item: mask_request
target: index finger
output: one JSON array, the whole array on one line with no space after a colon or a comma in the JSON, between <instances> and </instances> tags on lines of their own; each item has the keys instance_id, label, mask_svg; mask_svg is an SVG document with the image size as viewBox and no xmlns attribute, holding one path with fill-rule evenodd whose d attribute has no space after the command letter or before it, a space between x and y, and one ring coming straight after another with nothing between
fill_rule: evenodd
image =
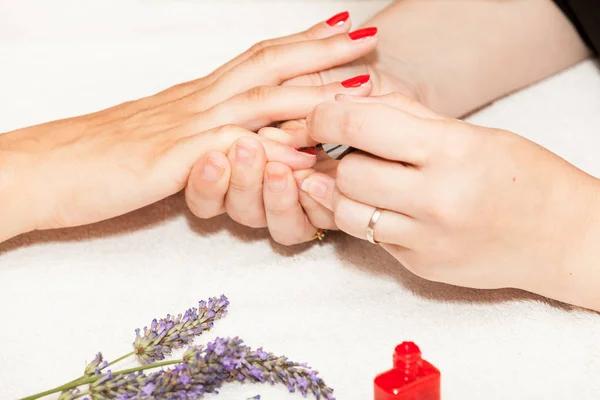
<instances>
[{"instance_id":1,"label":"index finger","mask_svg":"<svg viewBox=\"0 0 600 400\"><path fill-rule=\"evenodd\" d=\"M438 130L442 121L438 120L424 119L385 104L371 103L359 103L334 101L323 103L317 106L307 118L307 124L311 137L319 143L331 143L347 145L355 148L389 160L409 163L415 165L423 165L426 161L439 136Z\"/></svg>"}]
</instances>

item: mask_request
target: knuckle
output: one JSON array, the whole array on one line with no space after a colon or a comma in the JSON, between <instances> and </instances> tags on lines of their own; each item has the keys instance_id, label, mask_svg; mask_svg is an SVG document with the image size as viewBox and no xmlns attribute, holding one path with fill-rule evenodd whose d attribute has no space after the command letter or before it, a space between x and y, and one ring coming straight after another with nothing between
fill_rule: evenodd
<instances>
[{"instance_id":1,"label":"knuckle","mask_svg":"<svg viewBox=\"0 0 600 400\"><path fill-rule=\"evenodd\" d=\"M220 135L228 135L237 136L237 134L242 134L240 133L245 132L245 130L238 126L233 124L225 124L215 129L215 134Z\"/></svg>"},{"instance_id":2,"label":"knuckle","mask_svg":"<svg viewBox=\"0 0 600 400\"><path fill-rule=\"evenodd\" d=\"M341 115L339 124L342 137L343 137L345 142L352 143L353 138L361 134L365 130L367 122L367 119L364 113L350 112L350 110L343 110Z\"/></svg>"},{"instance_id":3,"label":"knuckle","mask_svg":"<svg viewBox=\"0 0 600 400\"><path fill-rule=\"evenodd\" d=\"M247 136L250 132L239 126L232 124L227 124L216 128L214 131L214 136L222 137L231 140L232 143L234 141L238 138L242 136Z\"/></svg>"},{"instance_id":4,"label":"knuckle","mask_svg":"<svg viewBox=\"0 0 600 400\"><path fill-rule=\"evenodd\" d=\"M352 171L352 163L344 157L338 165L337 170L336 181L335 185L340 192L345 194L349 193L352 187L352 179L353 175L351 169Z\"/></svg>"},{"instance_id":5,"label":"knuckle","mask_svg":"<svg viewBox=\"0 0 600 400\"><path fill-rule=\"evenodd\" d=\"M268 47L263 47L253 53L249 60L252 64L260 66L267 66L274 62L278 57L279 52L276 48L276 46L266 46Z\"/></svg>"},{"instance_id":6,"label":"knuckle","mask_svg":"<svg viewBox=\"0 0 600 400\"><path fill-rule=\"evenodd\" d=\"M262 193L263 187L262 182L256 182L252 180L245 176L240 176L239 174L233 173L231 176L229 184L229 195L234 196L239 196L241 195L251 197L260 197Z\"/></svg>"},{"instance_id":7,"label":"knuckle","mask_svg":"<svg viewBox=\"0 0 600 400\"><path fill-rule=\"evenodd\" d=\"M271 46L272 44L271 40L265 40L258 42L251 46L249 50L250 53L254 54L260 51L262 51L266 48Z\"/></svg>"},{"instance_id":8,"label":"knuckle","mask_svg":"<svg viewBox=\"0 0 600 400\"><path fill-rule=\"evenodd\" d=\"M319 30L318 27L314 27L307 30L302 33L303 39L308 41L320 39L323 36L319 34Z\"/></svg>"},{"instance_id":9,"label":"knuckle","mask_svg":"<svg viewBox=\"0 0 600 400\"><path fill-rule=\"evenodd\" d=\"M246 100L251 104L261 104L265 103L272 93L274 89L272 87L264 86L258 86L252 88L246 92Z\"/></svg>"},{"instance_id":10,"label":"knuckle","mask_svg":"<svg viewBox=\"0 0 600 400\"><path fill-rule=\"evenodd\" d=\"M345 205L344 207L343 202L335 202L333 205L333 221L334 225L338 227L341 230L347 232L349 231L350 227L349 213L344 211Z\"/></svg>"}]
</instances>

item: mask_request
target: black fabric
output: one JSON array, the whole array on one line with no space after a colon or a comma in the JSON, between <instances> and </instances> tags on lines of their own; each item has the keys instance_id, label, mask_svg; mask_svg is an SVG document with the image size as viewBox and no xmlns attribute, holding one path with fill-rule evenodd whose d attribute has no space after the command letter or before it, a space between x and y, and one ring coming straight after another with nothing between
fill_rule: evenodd
<instances>
[{"instance_id":1,"label":"black fabric","mask_svg":"<svg viewBox=\"0 0 600 400\"><path fill-rule=\"evenodd\" d=\"M600 0L553 0L571 21L587 45L597 54L600 50Z\"/></svg>"}]
</instances>

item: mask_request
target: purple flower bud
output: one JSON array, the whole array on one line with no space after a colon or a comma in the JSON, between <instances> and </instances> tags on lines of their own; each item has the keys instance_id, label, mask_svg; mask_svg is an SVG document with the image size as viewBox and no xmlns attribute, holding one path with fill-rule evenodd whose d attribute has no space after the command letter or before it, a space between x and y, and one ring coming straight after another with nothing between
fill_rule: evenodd
<instances>
[{"instance_id":1,"label":"purple flower bud","mask_svg":"<svg viewBox=\"0 0 600 400\"><path fill-rule=\"evenodd\" d=\"M200 301L198 309L192 308L176 317L169 315L159 320L153 320L149 328L144 326L143 335L140 330L136 328L136 337L133 345L135 354L141 364L148 364L163 359L175 349L181 348L192 343L195 337L210 329L215 321L224 317L229 302L223 294L220 298L214 297L207 301Z\"/></svg>"}]
</instances>

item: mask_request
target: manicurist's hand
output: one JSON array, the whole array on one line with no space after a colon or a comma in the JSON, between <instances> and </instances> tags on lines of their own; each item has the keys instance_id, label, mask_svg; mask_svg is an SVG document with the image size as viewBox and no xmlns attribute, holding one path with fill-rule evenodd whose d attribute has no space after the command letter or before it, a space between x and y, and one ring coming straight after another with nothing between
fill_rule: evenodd
<instances>
[{"instance_id":1,"label":"manicurist's hand","mask_svg":"<svg viewBox=\"0 0 600 400\"><path fill-rule=\"evenodd\" d=\"M291 78L346 62L372 49L374 43L350 43L343 27L334 27L321 22L305 32L260 43L206 77L176 86L154 95L91 114L48 123L0 135L0 240L34 229L62 228L91 223L126 213L176 193L187 185L189 175L198 160L210 160L207 176L220 172L220 165L205 156L212 152L226 152L237 138L255 135L255 131L274 122L305 117L316 104L334 97L343 88L339 82L321 86L281 87L280 83ZM258 137L269 160L285 163L292 170L311 168L315 162L315 157Z\"/></svg>"},{"instance_id":2,"label":"manicurist's hand","mask_svg":"<svg viewBox=\"0 0 600 400\"><path fill-rule=\"evenodd\" d=\"M440 115L401 95L387 95L380 97L362 98L343 96L317 106L307 119L307 126L314 140L329 143L343 143L361 150L343 157L338 167L336 180L325 174L316 173L304 180L301 186L312 198L333 211L337 227L351 235L378 243L409 269L427 279L476 288L520 288L585 307L600 309L600 268L598 199L600 194L598 181L542 147L508 131L480 127ZM369 224L374 229L369 236Z\"/></svg>"}]
</instances>

